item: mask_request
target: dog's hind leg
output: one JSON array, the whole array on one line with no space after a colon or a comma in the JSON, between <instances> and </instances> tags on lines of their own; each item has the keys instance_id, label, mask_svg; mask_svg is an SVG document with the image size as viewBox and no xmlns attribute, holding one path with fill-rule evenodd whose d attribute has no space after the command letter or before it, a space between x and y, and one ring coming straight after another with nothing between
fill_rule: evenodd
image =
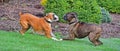
<instances>
[{"instance_id":1,"label":"dog's hind leg","mask_svg":"<svg viewBox=\"0 0 120 51\"><path fill-rule=\"evenodd\" d=\"M20 23L22 27L23 28L19 31L23 36L24 34L30 27L31 26L26 23L27 22L20 22Z\"/></svg>"},{"instance_id":2,"label":"dog's hind leg","mask_svg":"<svg viewBox=\"0 0 120 51\"><path fill-rule=\"evenodd\" d=\"M101 33L98 33L96 36L96 40L99 44L98 45L104 44L99 40Z\"/></svg>"},{"instance_id":3,"label":"dog's hind leg","mask_svg":"<svg viewBox=\"0 0 120 51\"><path fill-rule=\"evenodd\" d=\"M99 37L100 39L100 34L98 34L94 32L90 32L90 34L88 36L89 39L95 46L103 44L102 43L101 41L100 43Z\"/></svg>"}]
</instances>

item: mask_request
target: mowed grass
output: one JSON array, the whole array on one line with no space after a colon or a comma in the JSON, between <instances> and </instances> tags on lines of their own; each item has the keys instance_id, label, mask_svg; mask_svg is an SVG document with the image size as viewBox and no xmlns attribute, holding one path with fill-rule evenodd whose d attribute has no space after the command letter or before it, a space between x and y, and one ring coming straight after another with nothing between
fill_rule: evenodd
<instances>
[{"instance_id":1,"label":"mowed grass","mask_svg":"<svg viewBox=\"0 0 120 51\"><path fill-rule=\"evenodd\" d=\"M0 51L120 51L120 38L111 38L107 39L109 38L105 39L103 38L99 39L105 44L99 46L95 46L87 39L89 38L77 39L71 41L69 40L58 41L55 41L51 39L49 39L44 36L42 36L34 34L34 35L29 33L28 31L24 36L23 36L17 32L10 32L4 31L0 31Z\"/></svg>"}]
</instances>

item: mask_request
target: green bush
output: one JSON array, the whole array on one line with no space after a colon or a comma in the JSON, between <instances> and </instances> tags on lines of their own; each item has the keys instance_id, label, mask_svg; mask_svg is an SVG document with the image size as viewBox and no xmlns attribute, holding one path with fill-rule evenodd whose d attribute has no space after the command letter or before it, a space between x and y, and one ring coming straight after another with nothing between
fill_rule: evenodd
<instances>
[{"instance_id":1,"label":"green bush","mask_svg":"<svg viewBox=\"0 0 120 51\"><path fill-rule=\"evenodd\" d=\"M120 13L120 0L97 0L98 4L102 7L106 7L104 8L111 12L116 13Z\"/></svg>"},{"instance_id":2,"label":"green bush","mask_svg":"<svg viewBox=\"0 0 120 51\"><path fill-rule=\"evenodd\" d=\"M105 8L101 8L102 18L102 23L110 23L111 21L111 17L109 13Z\"/></svg>"},{"instance_id":3,"label":"green bush","mask_svg":"<svg viewBox=\"0 0 120 51\"><path fill-rule=\"evenodd\" d=\"M91 23L89 22L94 23L101 23L101 19L102 13L101 15L101 10L96 1L97 0L48 0L47 5L44 7L46 8L45 11L46 13L50 12L54 12L55 13L60 17L60 21L63 22L64 22L63 17L64 14L68 12L76 12L78 15L78 19L81 21L87 22Z\"/></svg>"}]
</instances>

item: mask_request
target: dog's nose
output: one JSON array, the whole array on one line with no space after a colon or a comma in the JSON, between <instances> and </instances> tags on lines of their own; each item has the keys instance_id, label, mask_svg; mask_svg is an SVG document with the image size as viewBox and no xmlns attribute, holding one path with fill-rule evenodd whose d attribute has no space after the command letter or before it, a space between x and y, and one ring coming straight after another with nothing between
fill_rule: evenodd
<instances>
[{"instance_id":1,"label":"dog's nose","mask_svg":"<svg viewBox=\"0 0 120 51\"><path fill-rule=\"evenodd\" d=\"M53 20L54 18L54 21L59 21L59 19L57 15L52 15L54 16Z\"/></svg>"},{"instance_id":2,"label":"dog's nose","mask_svg":"<svg viewBox=\"0 0 120 51\"><path fill-rule=\"evenodd\" d=\"M65 20L67 20L66 15L64 15L63 18Z\"/></svg>"},{"instance_id":3,"label":"dog's nose","mask_svg":"<svg viewBox=\"0 0 120 51\"><path fill-rule=\"evenodd\" d=\"M58 19L54 17L54 20Z\"/></svg>"}]
</instances>

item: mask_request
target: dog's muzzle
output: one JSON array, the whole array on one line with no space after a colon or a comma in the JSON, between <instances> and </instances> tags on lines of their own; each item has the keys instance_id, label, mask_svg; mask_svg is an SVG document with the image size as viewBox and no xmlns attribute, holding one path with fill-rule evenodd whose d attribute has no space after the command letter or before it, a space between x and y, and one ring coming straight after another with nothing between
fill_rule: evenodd
<instances>
[{"instance_id":1,"label":"dog's muzzle","mask_svg":"<svg viewBox=\"0 0 120 51\"><path fill-rule=\"evenodd\" d=\"M64 20L68 20L66 15L64 15L63 18Z\"/></svg>"},{"instance_id":2,"label":"dog's muzzle","mask_svg":"<svg viewBox=\"0 0 120 51\"><path fill-rule=\"evenodd\" d=\"M54 14L53 16L54 18L53 17L54 21L59 21L59 20L58 16Z\"/></svg>"}]
</instances>

